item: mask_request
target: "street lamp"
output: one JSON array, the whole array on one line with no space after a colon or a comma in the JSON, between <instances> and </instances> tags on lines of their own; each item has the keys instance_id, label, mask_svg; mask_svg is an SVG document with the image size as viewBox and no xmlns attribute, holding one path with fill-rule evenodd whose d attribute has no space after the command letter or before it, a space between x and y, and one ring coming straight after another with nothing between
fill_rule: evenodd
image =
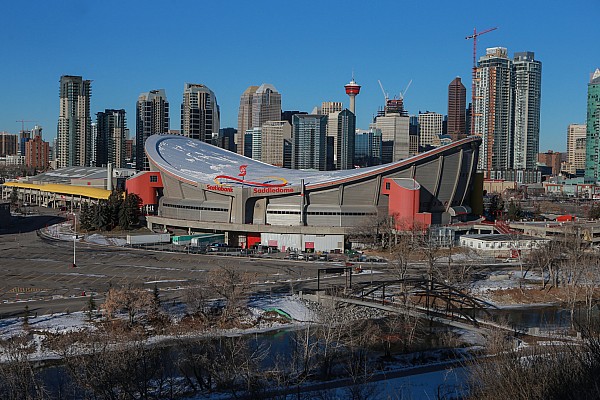
<instances>
[{"instance_id":1,"label":"street lamp","mask_svg":"<svg viewBox=\"0 0 600 400\"><path fill-rule=\"evenodd\" d=\"M77 236L76 229L76 215L74 211L72 212L73 216L73 259L72 268L75 268L76 266L76 240Z\"/></svg>"}]
</instances>

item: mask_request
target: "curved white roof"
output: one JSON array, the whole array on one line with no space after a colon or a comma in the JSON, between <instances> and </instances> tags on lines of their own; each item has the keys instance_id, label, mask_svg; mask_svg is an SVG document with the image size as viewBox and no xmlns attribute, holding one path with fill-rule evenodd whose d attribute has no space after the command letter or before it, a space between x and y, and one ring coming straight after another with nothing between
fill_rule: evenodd
<instances>
[{"instance_id":1,"label":"curved white roof","mask_svg":"<svg viewBox=\"0 0 600 400\"><path fill-rule=\"evenodd\" d=\"M247 165L245 182L267 182L282 178L290 185L299 185L302 178L306 185L312 185L321 184L361 177L366 174L371 175L409 164L433 153L437 153L449 148L472 141L481 141L479 137L471 137L407 159L394 163L359 169L330 171L298 170L282 168L260 162L206 143L201 141L178 135L152 135L145 141L145 149L149 160L162 171L194 184L214 184L216 176L222 175L238 177L241 165Z\"/></svg>"}]
</instances>

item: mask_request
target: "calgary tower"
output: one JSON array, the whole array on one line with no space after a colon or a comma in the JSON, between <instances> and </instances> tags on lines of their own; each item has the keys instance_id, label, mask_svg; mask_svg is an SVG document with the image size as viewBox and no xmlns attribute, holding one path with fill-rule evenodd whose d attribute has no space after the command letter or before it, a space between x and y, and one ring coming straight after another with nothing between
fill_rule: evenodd
<instances>
[{"instance_id":1,"label":"calgary tower","mask_svg":"<svg viewBox=\"0 0 600 400\"><path fill-rule=\"evenodd\" d=\"M359 94L361 87L361 86L356 83L354 79L354 77L351 78L353 79L349 83L345 85L345 89L346 93L350 98L350 111L355 115L356 115L355 110L355 97Z\"/></svg>"}]
</instances>

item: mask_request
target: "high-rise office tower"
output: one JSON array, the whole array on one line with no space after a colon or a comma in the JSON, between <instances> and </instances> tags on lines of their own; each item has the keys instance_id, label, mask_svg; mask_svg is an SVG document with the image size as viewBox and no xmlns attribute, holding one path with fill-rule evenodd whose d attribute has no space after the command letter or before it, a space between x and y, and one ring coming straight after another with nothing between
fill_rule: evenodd
<instances>
[{"instance_id":1,"label":"high-rise office tower","mask_svg":"<svg viewBox=\"0 0 600 400\"><path fill-rule=\"evenodd\" d=\"M229 127L227 128L219 128L219 134L216 141L215 145L221 148L228 150L232 152L236 152L236 148L235 141L237 133L237 129Z\"/></svg>"},{"instance_id":2,"label":"high-rise office tower","mask_svg":"<svg viewBox=\"0 0 600 400\"><path fill-rule=\"evenodd\" d=\"M341 111L324 114L320 113L319 115L325 115L328 117L327 122L327 129L326 127L327 135L327 140L331 141L331 147L328 156L331 157L330 164L327 169L330 170L337 169L336 167L338 155L338 117Z\"/></svg>"},{"instance_id":3,"label":"high-rise office tower","mask_svg":"<svg viewBox=\"0 0 600 400\"><path fill-rule=\"evenodd\" d=\"M201 84L186 83L184 87L183 99L181 106L181 135L208 143L212 143L213 137L218 135L220 120L220 112L216 97L213 91L206 86Z\"/></svg>"},{"instance_id":4,"label":"high-rise office tower","mask_svg":"<svg viewBox=\"0 0 600 400\"><path fill-rule=\"evenodd\" d=\"M291 125L286 121L266 121L262 127L261 152L261 156L260 158L262 162L281 167L284 167L284 141L287 140L287 141L291 140Z\"/></svg>"},{"instance_id":5,"label":"high-rise office tower","mask_svg":"<svg viewBox=\"0 0 600 400\"><path fill-rule=\"evenodd\" d=\"M418 116L419 132L419 146L421 149L434 144L436 137L442 134L442 124L444 116L442 114L426 111L428 112L422 113L420 112Z\"/></svg>"},{"instance_id":6,"label":"high-rise office tower","mask_svg":"<svg viewBox=\"0 0 600 400\"><path fill-rule=\"evenodd\" d=\"M333 139L328 139L333 141L332 152L330 155L332 158L331 169L340 169L336 166L338 163L338 151L339 147L338 142L338 117L343 108L343 102L322 102L322 105L316 110L316 114L328 116L327 129L327 136Z\"/></svg>"},{"instance_id":7,"label":"high-rise office tower","mask_svg":"<svg viewBox=\"0 0 600 400\"><path fill-rule=\"evenodd\" d=\"M409 116L396 113L385 113L385 115L380 115L376 117L374 122L369 127L379 129L382 134L382 164L398 161L409 157Z\"/></svg>"},{"instance_id":8,"label":"high-rise office tower","mask_svg":"<svg viewBox=\"0 0 600 400\"><path fill-rule=\"evenodd\" d=\"M586 181L594 182L598 182L600 175L600 69L597 69L592 75L588 87L587 110L586 147L586 168L585 177Z\"/></svg>"},{"instance_id":9,"label":"high-rise office tower","mask_svg":"<svg viewBox=\"0 0 600 400\"><path fill-rule=\"evenodd\" d=\"M576 174L576 170L585 170L586 160L586 124L571 124L568 126L567 139L567 162L570 169L569 173Z\"/></svg>"},{"instance_id":10,"label":"high-rise office tower","mask_svg":"<svg viewBox=\"0 0 600 400\"><path fill-rule=\"evenodd\" d=\"M534 60L534 52L515 52L513 59L513 90L514 94L513 109L513 163L512 168L516 170L535 170L539 146L540 116L541 82L541 74L542 66L540 61Z\"/></svg>"},{"instance_id":11,"label":"high-rise office tower","mask_svg":"<svg viewBox=\"0 0 600 400\"><path fill-rule=\"evenodd\" d=\"M136 137L135 141L136 157L136 168L138 171L143 170L149 170L149 164L144 149L144 144L147 138L154 134L167 134L169 131L169 105L164 88L143 93L139 95L136 105Z\"/></svg>"},{"instance_id":12,"label":"high-rise office tower","mask_svg":"<svg viewBox=\"0 0 600 400\"><path fill-rule=\"evenodd\" d=\"M323 115L327 115L332 113L339 112L343 110L343 103L341 102L337 102L325 101L327 102L322 102L322 104L319 111L320 111L319 114Z\"/></svg>"},{"instance_id":13,"label":"high-rise office tower","mask_svg":"<svg viewBox=\"0 0 600 400\"><path fill-rule=\"evenodd\" d=\"M447 113L448 117L447 124L447 132L451 137L455 141L466 137L466 88L462 83L460 77L456 77L448 86L448 109Z\"/></svg>"},{"instance_id":14,"label":"high-rise office tower","mask_svg":"<svg viewBox=\"0 0 600 400\"><path fill-rule=\"evenodd\" d=\"M247 136L245 137L247 138L251 137L250 158L261 161L262 153L262 127L255 127L257 128L250 129L246 131ZM246 146L249 143L245 143Z\"/></svg>"},{"instance_id":15,"label":"high-rise office tower","mask_svg":"<svg viewBox=\"0 0 600 400\"><path fill-rule=\"evenodd\" d=\"M244 138L247 130L253 128L253 115L252 111L253 99L258 86L251 85L243 93L240 99L240 104L238 114L238 128L237 130L238 134L235 141L238 153L244 155L245 153L244 146L245 142Z\"/></svg>"},{"instance_id":16,"label":"high-rise office tower","mask_svg":"<svg viewBox=\"0 0 600 400\"><path fill-rule=\"evenodd\" d=\"M307 169L326 170L327 166L327 153L326 138L327 116L307 114L309 115L293 115L292 138L292 168L297 169Z\"/></svg>"},{"instance_id":17,"label":"high-rise office tower","mask_svg":"<svg viewBox=\"0 0 600 400\"><path fill-rule=\"evenodd\" d=\"M239 154L243 154L244 148L244 137L243 133L250 129L260 127L267 121L281 121L281 95L273 85L264 83L259 86L250 86L245 90L240 99L240 106L238 116L238 132L237 149Z\"/></svg>"},{"instance_id":18,"label":"high-rise office tower","mask_svg":"<svg viewBox=\"0 0 600 400\"><path fill-rule=\"evenodd\" d=\"M354 163L361 167L365 167L379 165L381 164L381 152L382 148L381 135L381 131L378 129L372 128L368 130L356 130L355 140Z\"/></svg>"},{"instance_id":19,"label":"high-rise office tower","mask_svg":"<svg viewBox=\"0 0 600 400\"><path fill-rule=\"evenodd\" d=\"M97 112L97 121L98 131L96 143L96 165L100 167L106 166L109 162L116 168L124 168L126 165L126 151L125 147L126 133L126 118L124 109L117 110L111 109L107 109L103 112Z\"/></svg>"},{"instance_id":20,"label":"high-rise office tower","mask_svg":"<svg viewBox=\"0 0 600 400\"><path fill-rule=\"evenodd\" d=\"M512 168L512 139L511 135L512 119L512 100L511 81L512 63L508 56L507 49L502 47L487 48L486 55L480 58L476 74L475 89L475 103L473 109L474 122L472 135L482 136L482 144L480 148L478 168L484 170L487 176L491 170L506 170Z\"/></svg>"},{"instance_id":21,"label":"high-rise office tower","mask_svg":"<svg viewBox=\"0 0 600 400\"><path fill-rule=\"evenodd\" d=\"M418 116L409 116L409 156L413 156L419 153L419 129Z\"/></svg>"},{"instance_id":22,"label":"high-rise office tower","mask_svg":"<svg viewBox=\"0 0 600 400\"><path fill-rule=\"evenodd\" d=\"M285 110L287 111L282 111L281 118L280 120L289 122L291 127L293 123L292 116L298 114L305 115L309 114L307 113L309 112L293 110L295 111L289 110Z\"/></svg>"},{"instance_id":23,"label":"high-rise office tower","mask_svg":"<svg viewBox=\"0 0 600 400\"><path fill-rule=\"evenodd\" d=\"M336 147L335 152L336 156L335 161L335 168L339 170L354 168L355 131L356 129L356 117L350 110L346 109L337 114L336 123L337 121L337 129L334 143Z\"/></svg>"},{"instance_id":24,"label":"high-rise office tower","mask_svg":"<svg viewBox=\"0 0 600 400\"><path fill-rule=\"evenodd\" d=\"M57 167L80 166L89 166L92 156L91 149L91 117L90 112L91 80L83 80L81 76L76 76L62 75L60 81L60 92L59 90L60 104L57 137Z\"/></svg>"}]
</instances>

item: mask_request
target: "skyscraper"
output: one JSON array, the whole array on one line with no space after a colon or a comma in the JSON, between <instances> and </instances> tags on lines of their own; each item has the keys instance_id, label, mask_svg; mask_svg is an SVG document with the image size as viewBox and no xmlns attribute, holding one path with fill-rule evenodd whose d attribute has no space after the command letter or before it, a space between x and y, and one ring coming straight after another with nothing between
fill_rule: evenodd
<instances>
[{"instance_id":1,"label":"skyscraper","mask_svg":"<svg viewBox=\"0 0 600 400\"><path fill-rule=\"evenodd\" d=\"M506 170L512 168L512 139L511 134L512 120L511 61L508 57L507 49L502 47L487 48L486 55L480 58L476 74L475 89L475 103L473 108L474 130L471 134L482 136L483 140L480 149L478 168L484 170L488 178L491 170Z\"/></svg>"},{"instance_id":2,"label":"skyscraper","mask_svg":"<svg viewBox=\"0 0 600 400\"><path fill-rule=\"evenodd\" d=\"M586 181L598 182L600 174L600 87L600 69L597 69L592 75L588 87L587 112L586 145L586 170L585 177Z\"/></svg>"},{"instance_id":3,"label":"skyscraper","mask_svg":"<svg viewBox=\"0 0 600 400\"><path fill-rule=\"evenodd\" d=\"M281 167L284 167L284 140L291 140L291 125L286 121L268 121L263 124L262 129L261 152L261 161L270 164Z\"/></svg>"},{"instance_id":4,"label":"skyscraper","mask_svg":"<svg viewBox=\"0 0 600 400\"><path fill-rule=\"evenodd\" d=\"M442 134L442 129L443 115L438 113L428 111L424 113L420 112L418 116L419 132L419 145L420 149L433 145L437 136Z\"/></svg>"},{"instance_id":5,"label":"skyscraper","mask_svg":"<svg viewBox=\"0 0 600 400\"><path fill-rule=\"evenodd\" d=\"M292 168L297 169L307 169L326 170L327 164L326 131L327 123L327 116L310 114L306 115L298 115L293 115L292 138Z\"/></svg>"},{"instance_id":6,"label":"skyscraper","mask_svg":"<svg viewBox=\"0 0 600 400\"><path fill-rule=\"evenodd\" d=\"M534 59L534 52L518 52L514 54L512 70L513 74L513 89L514 93L513 110L513 163L512 168L516 170L535 170L539 146L540 116L541 82L541 62Z\"/></svg>"},{"instance_id":7,"label":"skyscraper","mask_svg":"<svg viewBox=\"0 0 600 400\"><path fill-rule=\"evenodd\" d=\"M337 120L337 128L335 144L337 148L335 152L337 156L335 160L335 168L339 170L346 169L350 169L354 168L355 131L356 129L356 117L350 110L346 109L338 113L336 120Z\"/></svg>"},{"instance_id":8,"label":"skyscraper","mask_svg":"<svg viewBox=\"0 0 600 400\"><path fill-rule=\"evenodd\" d=\"M166 134L169 130L169 103L164 89L159 89L140 94L137 101L136 106L136 170L149 170L149 164L144 149L144 144L147 138L154 134Z\"/></svg>"},{"instance_id":9,"label":"skyscraper","mask_svg":"<svg viewBox=\"0 0 600 400\"><path fill-rule=\"evenodd\" d=\"M126 165L126 151L125 147L126 133L126 121L124 109L117 110L111 109L107 109L103 112L97 112L97 121L98 131L96 143L96 166L105 166L110 163L117 168L124 168Z\"/></svg>"},{"instance_id":10,"label":"skyscraper","mask_svg":"<svg viewBox=\"0 0 600 400\"><path fill-rule=\"evenodd\" d=\"M236 139L237 131L235 128L227 127L229 128L220 128L218 137L215 145L221 148L234 152L236 152L235 137Z\"/></svg>"},{"instance_id":11,"label":"skyscraper","mask_svg":"<svg viewBox=\"0 0 600 400\"><path fill-rule=\"evenodd\" d=\"M381 137L381 131L378 129L372 128L368 130L356 130L355 141L354 164L363 167L367 167L381 164L381 152L382 148Z\"/></svg>"},{"instance_id":12,"label":"skyscraper","mask_svg":"<svg viewBox=\"0 0 600 400\"><path fill-rule=\"evenodd\" d=\"M458 140L466 137L466 88L462 83L460 77L456 77L448 86L448 109L447 113L448 117L447 128L447 133L451 136L452 140Z\"/></svg>"},{"instance_id":13,"label":"skyscraper","mask_svg":"<svg viewBox=\"0 0 600 400\"><path fill-rule=\"evenodd\" d=\"M568 126L567 139L567 161L570 173L575 174L577 170L585 170L586 160L586 124L571 124Z\"/></svg>"},{"instance_id":14,"label":"skyscraper","mask_svg":"<svg viewBox=\"0 0 600 400\"><path fill-rule=\"evenodd\" d=\"M281 120L281 95L273 85L264 83L259 86L250 86L245 90L240 99L240 106L238 116L238 135L237 148L239 154L243 154L244 144L244 137L243 133L250 129L259 128L267 121L277 121Z\"/></svg>"},{"instance_id":15,"label":"skyscraper","mask_svg":"<svg viewBox=\"0 0 600 400\"><path fill-rule=\"evenodd\" d=\"M213 135L218 136L220 120L220 112L216 97L213 91L204 85L200 84L186 83L184 87L183 100L181 106L181 134L187 137L200 140L208 143L212 143Z\"/></svg>"},{"instance_id":16,"label":"skyscraper","mask_svg":"<svg viewBox=\"0 0 600 400\"><path fill-rule=\"evenodd\" d=\"M80 166L90 166L91 157L91 117L90 112L91 80L83 80L81 76L76 76L62 75L60 81L60 92L59 90L60 104L57 137L57 167Z\"/></svg>"},{"instance_id":17,"label":"skyscraper","mask_svg":"<svg viewBox=\"0 0 600 400\"><path fill-rule=\"evenodd\" d=\"M380 115L376 117L374 122L369 127L381 130L382 150L382 163L388 163L408 158L409 154L409 116L393 112L388 114L386 111L385 115Z\"/></svg>"},{"instance_id":18,"label":"skyscraper","mask_svg":"<svg viewBox=\"0 0 600 400\"><path fill-rule=\"evenodd\" d=\"M335 112L339 112L343 110L343 103L341 102L337 102L325 101L327 102L322 102L322 104L320 110L320 114L325 115L327 115Z\"/></svg>"}]
</instances>

